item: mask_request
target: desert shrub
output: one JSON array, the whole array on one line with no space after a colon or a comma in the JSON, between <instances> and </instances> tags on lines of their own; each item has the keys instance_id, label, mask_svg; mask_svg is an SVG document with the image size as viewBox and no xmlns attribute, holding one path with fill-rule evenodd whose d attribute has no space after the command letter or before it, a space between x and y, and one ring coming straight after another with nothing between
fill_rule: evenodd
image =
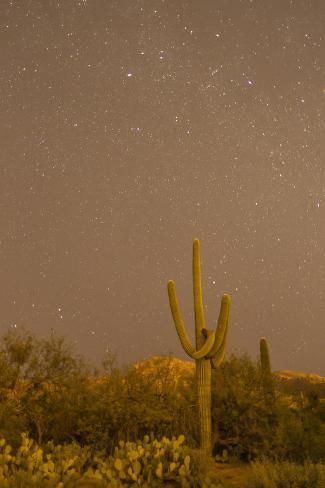
<instances>
[{"instance_id":1,"label":"desert shrub","mask_svg":"<svg viewBox=\"0 0 325 488\"><path fill-rule=\"evenodd\" d=\"M98 449L104 448L110 453L120 439L135 440L151 431L155 437L179 435L186 430L190 444L194 446L196 441L196 411L193 376L189 379L184 375L175 375L175 365L173 359L165 358L157 358L151 366L149 375L146 364L143 369L132 366L122 370L109 363L109 371L100 371L95 374L74 352L63 338L55 337L39 340L25 331L11 331L2 337L0 344L0 433L9 440L14 447L19 443L19 432L25 431L40 444L53 440L57 444L76 441L82 445L91 445Z\"/></svg>"},{"instance_id":2,"label":"desert shrub","mask_svg":"<svg viewBox=\"0 0 325 488\"><path fill-rule=\"evenodd\" d=\"M227 452L229 458L234 457L245 461L253 459L261 455L272 453L278 444L279 405L270 405L265 402L261 380L261 375L259 364L246 355L240 356L231 355L213 375L213 403L212 414L215 437L214 453L219 456Z\"/></svg>"},{"instance_id":3,"label":"desert shrub","mask_svg":"<svg viewBox=\"0 0 325 488\"><path fill-rule=\"evenodd\" d=\"M275 462L264 460L260 461L252 462L252 475L249 484L249 488L323 488L325 485L325 465L320 463L314 464L310 462L306 462L300 465L288 462Z\"/></svg>"},{"instance_id":4,"label":"desert shrub","mask_svg":"<svg viewBox=\"0 0 325 488\"><path fill-rule=\"evenodd\" d=\"M82 359L77 356L63 338L55 337L39 340L25 331L12 331L4 335L0 344L0 362L1 366L0 383L0 433L16 446L17 440L17 432L26 431L40 443L52 440L58 443L73 439L76 423L79 416L78 408L80 395L87 384L89 371Z\"/></svg>"},{"instance_id":5,"label":"desert shrub","mask_svg":"<svg viewBox=\"0 0 325 488\"><path fill-rule=\"evenodd\" d=\"M156 438L164 436L170 437L181 435L185 430L189 444L195 447L196 439L196 424L197 420L195 400L195 392L193 382L193 376L189 379L184 376L177 381L172 370L173 366L167 358L160 358L150 368L144 367L139 368L132 366L124 370L115 368L109 375L99 376L91 380L88 390L84 390L79 399L79 416L75 433L75 439L82 444L90 444L100 448L104 448L111 453L113 448L120 440L134 441L149 432Z\"/></svg>"},{"instance_id":6,"label":"desert shrub","mask_svg":"<svg viewBox=\"0 0 325 488\"><path fill-rule=\"evenodd\" d=\"M306 459L310 459L314 462L325 462L325 423L323 415L325 404L310 390L305 394L303 391L297 392L289 397L285 408L282 409L279 424L280 438L284 451L284 457L289 460L301 463Z\"/></svg>"},{"instance_id":7,"label":"desert shrub","mask_svg":"<svg viewBox=\"0 0 325 488\"><path fill-rule=\"evenodd\" d=\"M77 442L81 446L90 446L94 450L104 450L110 455L120 440L134 441L151 432L155 438L178 436L186 432L188 445L194 448L198 446L198 417L194 370L192 365L169 357L156 357L121 370L111 362L104 369L96 372L89 367L73 351L63 338L37 339L26 332L12 331L4 336L0 342L0 434L16 449L20 443L20 432L26 432L42 446L52 441L56 444ZM232 458L249 461L264 455L278 459L302 462L307 458L314 462L325 461L325 403L320 390L309 385L302 390L285 388L282 381L275 393L275 401L271 404L265 400L261 379L259 363L246 355L238 356L232 355L212 375L212 414L214 441L214 453L220 461L229 462Z\"/></svg>"},{"instance_id":8,"label":"desert shrub","mask_svg":"<svg viewBox=\"0 0 325 488\"><path fill-rule=\"evenodd\" d=\"M129 416L127 420L128 432L123 432L126 439L133 430L133 437L141 437L147 432L152 432L155 437L180 435L186 430L188 441L194 445L197 439L195 430L197 419L195 387L193 379L193 371L179 373L172 358L164 357L159 357L143 367L132 367L125 376L126 398Z\"/></svg>"},{"instance_id":9,"label":"desert shrub","mask_svg":"<svg viewBox=\"0 0 325 488\"><path fill-rule=\"evenodd\" d=\"M308 458L314 462L325 461L325 404L319 396L318 390L314 391L311 387L303 391L291 391L291 395L285 395L280 391L276 389L274 402L265 401L259 363L245 355L239 356L231 355L213 375L213 406L212 413L215 436L214 453L221 459L223 454L227 452L227 459L233 457L245 461L253 460L262 456L267 456L274 459L285 459L301 463Z\"/></svg>"}]
</instances>

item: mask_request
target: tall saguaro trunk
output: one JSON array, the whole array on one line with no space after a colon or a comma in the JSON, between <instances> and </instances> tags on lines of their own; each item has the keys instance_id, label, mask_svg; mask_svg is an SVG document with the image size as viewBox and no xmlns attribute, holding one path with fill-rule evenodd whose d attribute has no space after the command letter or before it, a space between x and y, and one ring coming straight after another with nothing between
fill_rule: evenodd
<instances>
[{"instance_id":1,"label":"tall saguaro trunk","mask_svg":"<svg viewBox=\"0 0 325 488\"><path fill-rule=\"evenodd\" d=\"M204 359L196 360L196 372L197 390L199 402L198 401L199 415L200 443L202 450L211 455L211 423L212 425L211 416L211 362Z\"/></svg>"},{"instance_id":2,"label":"tall saguaro trunk","mask_svg":"<svg viewBox=\"0 0 325 488\"><path fill-rule=\"evenodd\" d=\"M221 363L224 357L229 322L230 298L227 294L223 294L216 330L211 330L206 328L202 296L201 271L200 246L199 240L195 239L193 243L193 285L196 347L193 346L186 331L177 298L174 280L168 282L168 293L171 310L177 332L182 345L185 351L196 363L196 376L200 433L200 446L203 451L210 455L212 450L211 441L211 368L217 368Z\"/></svg>"}]
</instances>

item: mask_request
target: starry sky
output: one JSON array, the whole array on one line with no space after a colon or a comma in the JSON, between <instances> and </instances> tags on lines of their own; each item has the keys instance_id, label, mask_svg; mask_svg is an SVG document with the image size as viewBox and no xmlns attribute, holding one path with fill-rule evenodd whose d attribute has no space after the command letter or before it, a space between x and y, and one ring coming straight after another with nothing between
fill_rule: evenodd
<instances>
[{"instance_id":1,"label":"starry sky","mask_svg":"<svg viewBox=\"0 0 325 488\"><path fill-rule=\"evenodd\" d=\"M1 273L0 332L24 327L40 336L65 335L81 353L96 361L103 357L107 348L116 353L122 364L160 353L171 353L185 359L170 314L166 286L168 279L174 279L189 332L194 336L191 267L193 238L201 239L204 300L209 329L214 327L222 292L232 294L231 330L228 350L258 355L260 336L268 337L274 369L288 369L325 374L324 348L325 340L325 2L320 0L0 0L0 267Z\"/></svg>"}]
</instances>

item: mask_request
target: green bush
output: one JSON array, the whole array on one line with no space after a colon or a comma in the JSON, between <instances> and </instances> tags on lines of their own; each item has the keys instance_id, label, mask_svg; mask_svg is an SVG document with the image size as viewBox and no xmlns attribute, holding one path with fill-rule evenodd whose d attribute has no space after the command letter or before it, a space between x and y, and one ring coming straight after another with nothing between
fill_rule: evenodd
<instances>
[{"instance_id":1,"label":"green bush","mask_svg":"<svg viewBox=\"0 0 325 488\"><path fill-rule=\"evenodd\" d=\"M260 366L258 362L245 355L239 356L231 355L219 369L214 373L213 382L213 407L212 414L215 436L214 454L218 456L218 460L224 458L223 453L227 453L227 459L236 458L246 462L265 456L275 459L288 460L301 463L307 458L315 462L325 461L325 404L319 394L312 389L291 391L289 396L276 389L274 402L265 403L264 398Z\"/></svg>"},{"instance_id":2,"label":"green bush","mask_svg":"<svg viewBox=\"0 0 325 488\"><path fill-rule=\"evenodd\" d=\"M89 445L93 451L102 450L111 455L120 440L135 441L149 432L156 438L178 436L185 432L188 445L194 448L198 445L198 419L195 380L193 368L174 358L156 357L122 370L114 366L114 362L109 361L103 370L95 371L85 364L65 342L63 338L38 339L27 333L14 330L0 339L0 436L4 437L15 450L20 446L20 432L25 432L42 447L52 440L56 445L75 442L82 446ZM318 463L325 459L325 401L322 395L322 388L305 382L296 383L294 390L282 381L276 382L275 401L270 405L265 401L259 363L245 355L239 356L231 355L218 369L213 371L212 388L212 409L214 454L220 462L228 462L235 458L247 462L263 456L302 463L306 458Z\"/></svg>"},{"instance_id":3,"label":"green bush","mask_svg":"<svg viewBox=\"0 0 325 488\"><path fill-rule=\"evenodd\" d=\"M268 455L274 451L276 446L280 444L278 439L279 411L280 404L265 405L261 373L259 364L246 355L239 357L232 354L214 374L213 379L213 406L212 415L215 435L215 443L214 452L219 458L227 453L228 457L249 461L263 454Z\"/></svg>"}]
</instances>

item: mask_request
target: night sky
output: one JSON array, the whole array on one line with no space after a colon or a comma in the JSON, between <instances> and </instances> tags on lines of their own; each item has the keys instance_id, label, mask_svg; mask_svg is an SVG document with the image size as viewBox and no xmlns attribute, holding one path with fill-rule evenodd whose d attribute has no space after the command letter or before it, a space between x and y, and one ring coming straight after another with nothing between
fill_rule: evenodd
<instances>
[{"instance_id":1,"label":"night sky","mask_svg":"<svg viewBox=\"0 0 325 488\"><path fill-rule=\"evenodd\" d=\"M0 0L0 267L1 273L0 332L24 327L40 336L65 335L78 351L95 361L103 357L107 348L116 353L122 364L160 353L171 353L185 359L170 314L166 285L168 279L174 279L189 332L194 335L191 267L193 238L201 239L204 299L209 328L214 327L222 292L232 294L231 328L228 351L247 352L256 358L261 335L269 338L273 367L325 374L324 348L325 337L325 0Z\"/></svg>"}]
</instances>

